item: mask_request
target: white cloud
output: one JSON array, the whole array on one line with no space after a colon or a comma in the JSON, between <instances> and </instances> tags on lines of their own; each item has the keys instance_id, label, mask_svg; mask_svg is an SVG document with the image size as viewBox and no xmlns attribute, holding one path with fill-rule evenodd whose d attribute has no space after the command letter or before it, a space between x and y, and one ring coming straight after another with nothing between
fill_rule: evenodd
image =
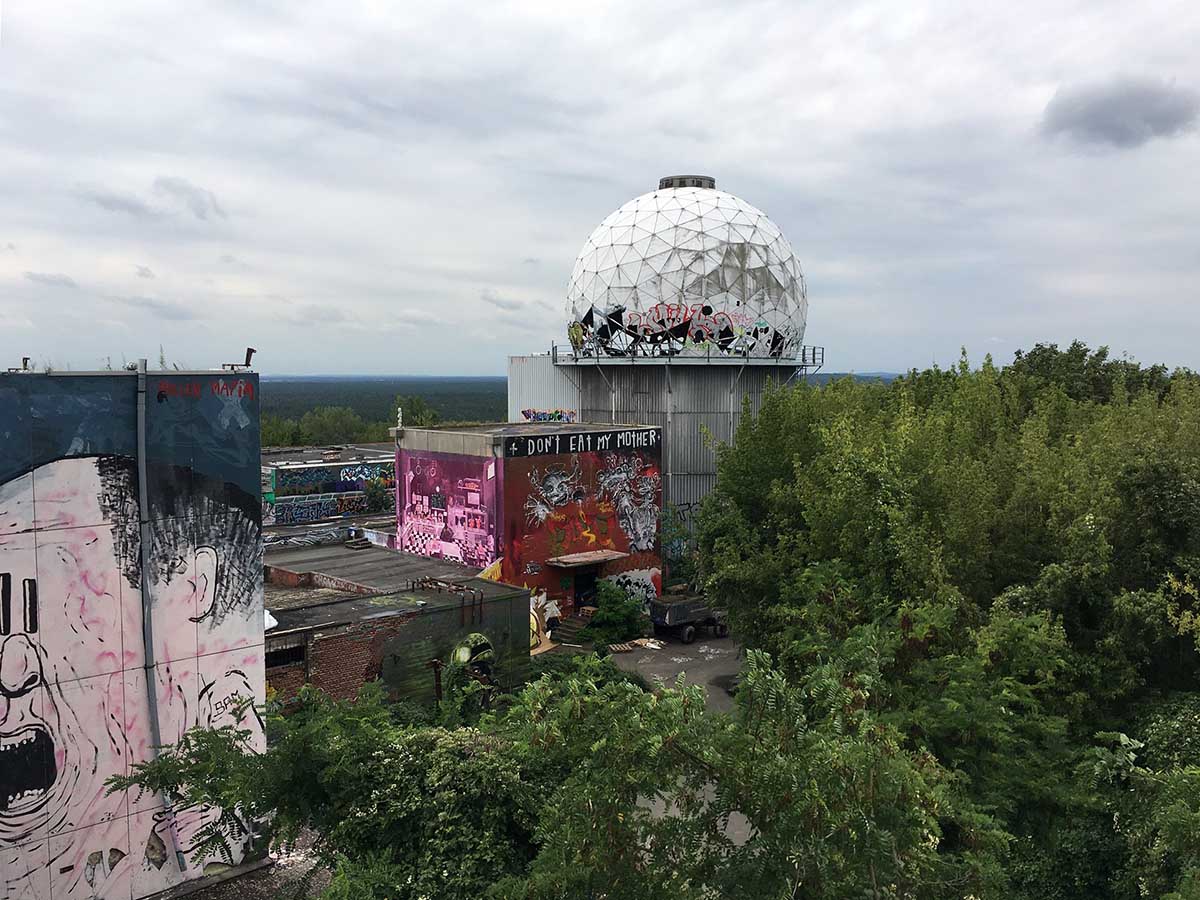
<instances>
[{"instance_id":1,"label":"white cloud","mask_svg":"<svg viewBox=\"0 0 1200 900\"><path fill-rule=\"evenodd\" d=\"M582 28L571 4L212 3L191 14L145 0L5 4L3 111L22 127L1 132L0 222L17 253L0 253L0 308L37 326L18 335L0 328L0 357L31 355L93 365L97 354L155 355L158 345L185 350L192 364L219 363L234 345L252 344L263 371L497 373L508 354L543 350L566 335L561 303L576 252L599 219L667 173L701 170L771 215L790 237L807 269L810 293L809 342L825 345L831 369L894 370L972 352L1078 337L1150 360L1200 367L1193 340L1200 312L1179 298L1200 275L1193 237L1200 224L1200 193L1184 189L1200 158L1183 99L1200 88L1200 60L1193 47L1200 9L1152 0L1133 10L1115 0L958 4L616 2ZM23 278L25 272L65 273L80 286L36 304L52 287ZM1080 144L1124 147L1123 152L1078 153ZM1147 67L1131 69L1130 46Z\"/></svg>"}]
</instances>

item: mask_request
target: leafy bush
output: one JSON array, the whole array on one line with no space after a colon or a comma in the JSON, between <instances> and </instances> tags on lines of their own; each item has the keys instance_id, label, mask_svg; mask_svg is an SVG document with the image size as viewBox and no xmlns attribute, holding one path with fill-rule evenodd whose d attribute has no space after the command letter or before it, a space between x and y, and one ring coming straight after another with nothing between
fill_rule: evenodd
<instances>
[{"instance_id":1,"label":"leafy bush","mask_svg":"<svg viewBox=\"0 0 1200 900\"><path fill-rule=\"evenodd\" d=\"M642 635L645 631L647 619L644 612L642 598L631 595L612 582L601 579L597 584L597 608L586 627L580 633L582 638L593 643L597 648L604 648L611 644L620 643Z\"/></svg>"},{"instance_id":2,"label":"leafy bush","mask_svg":"<svg viewBox=\"0 0 1200 900\"><path fill-rule=\"evenodd\" d=\"M642 690L650 690L650 686L640 674L619 669L608 657L600 658L594 654L555 652L547 652L531 658L531 682L545 675L556 681L580 674L582 661L596 659L596 665L588 670L589 676L600 686L611 684L630 684Z\"/></svg>"}]
</instances>

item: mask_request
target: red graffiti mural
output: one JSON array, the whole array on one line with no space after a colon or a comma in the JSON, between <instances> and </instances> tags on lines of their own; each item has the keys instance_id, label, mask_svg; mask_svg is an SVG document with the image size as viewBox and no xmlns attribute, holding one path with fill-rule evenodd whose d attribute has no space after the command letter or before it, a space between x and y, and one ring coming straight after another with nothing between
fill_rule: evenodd
<instances>
[{"instance_id":1,"label":"red graffiti mural","mask_svg":"<svg viewBox=\"0 0 1200 900\"><path fill-rule=\"evenodd\" d=\"M503 486L503 518L501 580L541 591L558 601L564 612L590 594L596 576L611 579L628 572L627 581L646 582L638 591L650 595L661 591L661 555L658 535L663 492L657 441L653 447L634 451L567 453L505 460ZM598 571L554 566L549 560L578 553L608 549L627 556L605 563Z\"/></svg>"}]
</instances>

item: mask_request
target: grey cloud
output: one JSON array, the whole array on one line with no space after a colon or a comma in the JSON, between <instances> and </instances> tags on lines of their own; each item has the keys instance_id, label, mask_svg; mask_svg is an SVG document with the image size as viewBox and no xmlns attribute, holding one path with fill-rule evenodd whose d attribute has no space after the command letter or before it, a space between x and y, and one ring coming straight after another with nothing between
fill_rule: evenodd
<instances>
[{"instance_id":1,"label":"grey cloud","mask_svg":"<svg viewBox=\"0 0 1200 900\"><path fill-rule=\"evenodd\" d=\"M535 265L539 264L540 260L535 257L527 257L522 260L524 265Z\"/></svg>"},{"instance_id":2,"label":"grey cloud","mask_svg":"<svg viewBox=\"0 0 1200 900\"><path fill-rule=\"evenodd\" d=\"M489 288L482 291L480 295L480 299L487 303L505 311L515 311L521 309L524 305L522 302L510 299L502 296L492 289Z\"/></svg>"},{"instance_id":3,"label":"grey cloud","mask_svg":"<svg viewBox=\"0 0 1200 900\"><path fill-rule=\"evenodd\" d=\"M437 316L422 310L412 309L403 309L394 311L389 314L392 318L405 325L428 324L439 324L442 320Z\"/></svg>"},{"instance_id":4,"label":"grey cloud","mask_svg":"<svg viewBox=\"0 0 1200 900\"><path fill-rule=\"evenodd\" d=\"M1109 145L1120 148L1137 147L1155 138L1176 137L1194 128L1200 115L1200 94L1172 83L1141 78L1118 78L1102 83L1094 83L1059 89L1043 112L1042 133L1051 136L1063 134L1080 143Z\"/></svg>"},{"instance_id":5,"label":"grey cloud","mask_svg":"<svg viewBox=\"0 0 1200 900\"><path fill-rule=\"evenodd\" d=\"M136 273L139 278L148 279L155 279L155 273L147 267L142 265L136 265L135 268Z\"/></svg>"},{"instance_id":6,"label":"grey cloud","mask_svg":"<svg viewBox=\"0 0 1200 900\"><path fill-rule=\"evenodd\" d=\"M225 219L227 215L218 202L213 192L195 185L183 178L175 176L160 176L153 182L153 189L156 194L170 198L186 206L197 219L208 220L210 215Z\"/></svg>"},{"instance_id":7,"label":"grey cloud","mask_svg":"<svg viewBox=\"0 0 1200 900\"><path fill-rule=\"evenodd\" d=\"M123 213L138 218L151 218L159 214L144 201L135 195L119 193L101 189L80 188L77 192L80 198L110 212Z\"/></svg>"},{"instance_id":8,"label":"grey cloud","mask_svg":"<svg viewBox=\"0 0 1200 900\"><path fill-rule=\"evenodd\" d=\"M122 296L110 298L115 302L162 319L174 321L190 320L196 318L191 311L181 305L160 299L142 296Z\"/></svg>"},{"instance_id":9,"label":"grey cloud","mask_svg":"<svg viewBox=\"0 0 1200 900\"><path fill-rule=\"evenodd\" d=\"M35 283L50 286L74 288L78 287L77 283L70 277L64 274L58 273L46 273L25 271L24 278L29 281Z\"/></svg>"},{"instance_id":10,"label":"grey cloud","mask_svg":"<svg viewBox=\"0 0 1200 900\"><path fill-rule=\"evenodd\" d=\"M310 325L314 323L329 324L343 323L348 321L343 311L333 305L309 304L295 304L285 298L276 296L272 298L285 304L287 311L283 316L287 321L302 325Z\"/></svg>"},{"instance_id":11,"label":"grey cloud","mask_svg":"<svg viewBox=\"0 0 1200 900\"><path fill-rule=\"evenodd\" d=\"M377 135L389 135L406 128L421 127L476 138L520 130L549 131L573 126L582 116L599 114L606 105L600 98L563 97L553 86L530 78L528 68L499 65L489 72L467 71L433 78L413 77L396 78L389 75L364 72L314 72L298 67L278 71L275 82L228 92L229 101L256 117L268 116L310 120L326 126Z\"/></svg>"},{"instance_id":12,"label":"grey cloud","mask_svg":"<svg viewBox=\"0 0 1200 900\"><path fill-rule=\"evenodd\" d=\"M13 242L9 242L5 245L5 249L10 252L16 252L16 246Z\"/></svg>"}]
</instances>

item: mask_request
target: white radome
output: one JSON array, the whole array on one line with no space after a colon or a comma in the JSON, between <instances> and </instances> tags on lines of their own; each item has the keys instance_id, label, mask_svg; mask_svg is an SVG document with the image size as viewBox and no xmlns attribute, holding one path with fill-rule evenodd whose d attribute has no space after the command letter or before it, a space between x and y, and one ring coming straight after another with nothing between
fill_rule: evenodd
<instances>
[{"instance_id":1,"label":"white radome","mask_svg":"<svg viewBox=\"0 0 1200 900\"><path fill-rule=\"evenodd\" d=\"M567 296L568 334L575 353L584 356L712 357L723 356L795 359L803 343L808 303L801 267L788 240L766 214L732 194L716 190L712 179L705 176L677 176L663 179L659 189L630 200L606 218L588 238L574 265Z\"/></svg>"}]
</instances>

